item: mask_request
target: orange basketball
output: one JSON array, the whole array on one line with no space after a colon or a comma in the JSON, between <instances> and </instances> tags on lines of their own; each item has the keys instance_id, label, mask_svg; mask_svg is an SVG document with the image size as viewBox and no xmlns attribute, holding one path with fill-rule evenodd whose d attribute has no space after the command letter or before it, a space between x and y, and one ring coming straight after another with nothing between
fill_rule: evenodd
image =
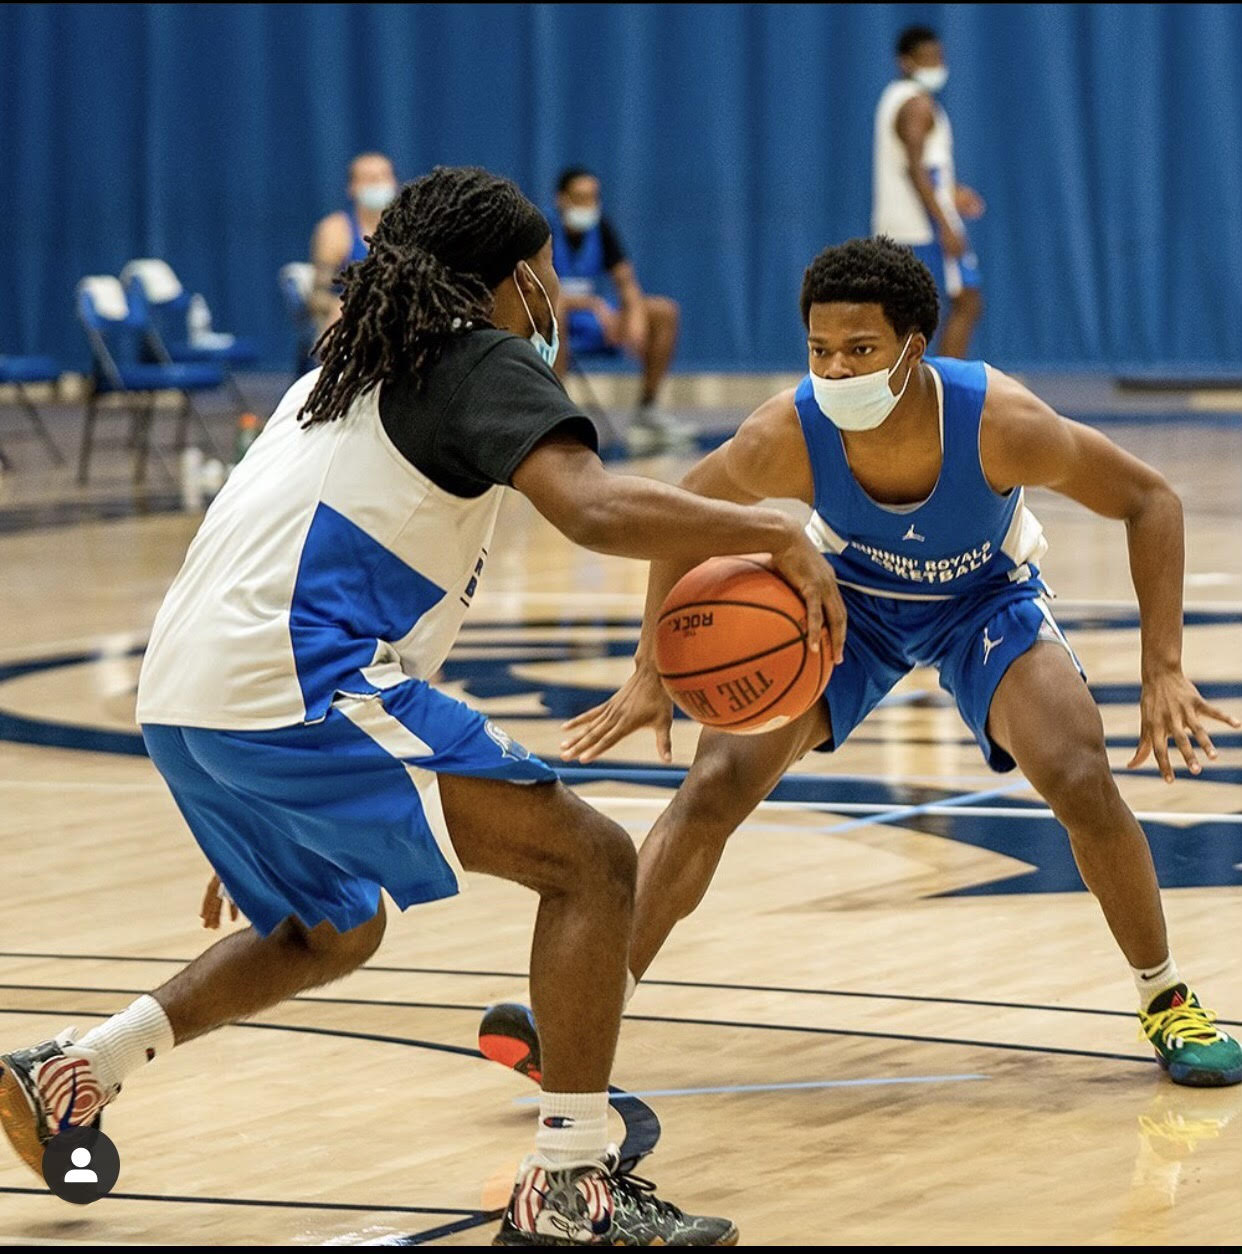
<instances>
[{"instance_id":1,"label":"orange basketball","mask_svg":"<svg viewBox=\"0 0 1242 1254\"><path fill-rule=\"evenodd\" d=\"M658 621L655 648L657 667L664 687L678 707L699 723L732 732L755 734L779 728L802 715L823 693L832 669L826 631L817 654L807 647L805 607L800 597L782 578L754 557L715 557L688 572L667 595Z\"/></svg>"}]
</instances>

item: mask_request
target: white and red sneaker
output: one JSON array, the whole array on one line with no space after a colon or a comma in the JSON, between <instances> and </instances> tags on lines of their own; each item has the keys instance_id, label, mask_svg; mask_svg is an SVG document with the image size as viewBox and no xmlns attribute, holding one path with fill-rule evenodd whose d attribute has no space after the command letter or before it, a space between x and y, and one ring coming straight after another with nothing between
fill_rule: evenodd
<instances>
[{"instance_id":1,"label":"white and red sneaker","mask_svg":"<svg viewBox=\"0 0 1242 1254\"><path fill-rule=\"evenodd\" d=\"M601 1160L570 1164L553 1164L537 1153L522 1162L508 1208L493 1246L563 1245L648 1246L658 1245L711 1246L736 1245L739 1236L736 1227L727 1219L689 1215L655 1195L655 1186L632 1173L633 1162L622 1163L617 1148L611 1145Z\"/></svg>"},{"instance_id":2,"label":"white and red sneaker","mask_svg":"<svg viewBox=\"0 0 1242 1254\"><path fill-rule=\"evenodd\" d=\"M102 1108L120 1093L120 1084L105 1088L98 1078L95 1051L76 1045L77 1028L70 1028L34 1047L0 1055L0 1124L20 1158L41 1177L44 1147L55 1135L72 1127L99 1126Z\"/></svg>"}]
</instances>

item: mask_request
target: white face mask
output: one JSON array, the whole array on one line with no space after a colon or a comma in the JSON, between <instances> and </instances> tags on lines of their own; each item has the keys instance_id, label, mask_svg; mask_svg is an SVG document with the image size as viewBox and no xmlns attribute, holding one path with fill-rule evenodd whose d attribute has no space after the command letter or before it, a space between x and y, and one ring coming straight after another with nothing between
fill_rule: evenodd
<instances>
[{"instance_id":1,"label":"white face mask","mask_svg":"<svg viewBox=\"0 0 1242 1254\"><path fill-rule=\"evenodd\" d=\"M397 188L394 183L374 183L363 185L357 189L356 198L360 207L370 211L383 211L396 198Z\"/></svg>"},{"instance_id":2,"label":"white face mask","mask_svg":"<svg viewBox=\"0 0 1242 1254\"><path fill-rule=\"evenodd\" d=\"M945 65L930 67L918 67L911 72L911 78L926 90L934 94L943 89L949 77L949 70Z\"/></svg>"},{"instance_id":3,"label":"white face mask","mask_svg":"<svg viewBox=\"0 0 1242 1254\"><path fill-rule=\"evenodd\" d=\"M543 360L549 367L553 367L559 351L559 327L554 309L544 287L531 267L526 265L543 295L550 311L552 336L550 342L544 337L533 317L515 274L514 279L520 299L531 322L533 330L529 338Z\"/></svg>"},{"instance_id":4,"label":"white face mask","mask_svg":"<svg viewBox=\"0 0 1242 1254\"><path fill-rule=\"evenodd\" d=\"M888 384L904 359L906 351L912 339L912 332L901 351L897 363L888 371L883 370L841 379L827 379L811 373L810 378L816 403L822 412L840 429L850 431L872 430L883 423L903 396L913 371L911 366L900 391L894 396Z\"/></svg>"},{"instance_id":5,"label":"white face mask","mask_svg":"<svg viewBox=\"0 0 1242 1254\"><path fill-rule=\"evenodd\" d=\"M601 208L597 205L592 207L570 206L563 211L563 221L567 230L584 234L594 229L599 223L601 216Z\"/></svg>"}]
</instances>

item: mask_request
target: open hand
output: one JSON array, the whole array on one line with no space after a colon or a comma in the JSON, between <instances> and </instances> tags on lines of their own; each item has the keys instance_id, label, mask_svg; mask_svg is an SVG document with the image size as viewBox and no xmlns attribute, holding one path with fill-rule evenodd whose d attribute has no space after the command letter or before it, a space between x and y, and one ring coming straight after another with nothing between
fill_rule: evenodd
<instances>
[{"instance_id":1,"label":"open hand","mask_svg":"<svg viewBox=\"0 0 1242 1254\"><path fill-rule=\"evenodd\" d=\"M650 725L655 731L657 753L662 762L671 762L671 739L672 703L653 666L639 663L633 674L612 698L562 724L567 737L561 744L561 759L591 762L632 732Z\"/></svg>"},{"instance_id":2,"label":"open hand","mask_svg":"<svg viewBox=\"0 0 1242 1254\"><path fill-rule=\"evenodd\" d=\"M1218 754L1203 724L1204 719L1212 719L1235 729L1242 727L1239 719L1208 703L1179 669L1143 683L1141 697L1141 726L1138 747L1127 768L1137 768L1153 754L1165 783L1174 783L1174 770L1169 760L1168 743L1171 738L1176 743L1192 775L1198 775L1202 769L1192 743L1192 737L1210 760L1216 760Z\"/></svg>"}]
</instances>

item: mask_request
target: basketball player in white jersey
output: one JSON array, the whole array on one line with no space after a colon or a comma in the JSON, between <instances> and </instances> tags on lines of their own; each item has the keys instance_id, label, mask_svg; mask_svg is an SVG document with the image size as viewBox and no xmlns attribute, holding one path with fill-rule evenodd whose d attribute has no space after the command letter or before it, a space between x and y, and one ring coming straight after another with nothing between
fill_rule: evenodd
<instances>
[{"instance_id":1,"label":"basketball player in white jersey","mask_svg":"<svg viewBox=\"0 0 1242 1254\"><path fill-rule=\"evenodd\" d=\"M985 206L976 192L956 182L952 127L946 112L935 97L949 79L938 34L924 25L904 29L895 46L901 77L888 85L880 97L875 116L872 232L911 247L932 273L947 313L938 350L942 356L965 358L982 308L979 267L962 220L981 216Z\"/></svg>"},{"instance_id":2,"label":"basketball player in white jersey","mask_svg":"<svg viewBox=\"0 0 1242 1254\"><path fill-rule=\"evenodd\" d=\"M0 1056L0 1121L18 1153L38 1173L44 1145L61 1130L95 1123L134 1071L169 1049L347 974L376 952L386 925L381 888L402 908L458 893L464 868L519 882L541 895L531 957L533 994L544 1034L545 1083L534 1153L522 1163L498 1244L714 1245L737 1241L729 1220L690 1216L656 1198L607 1141L607 1092L626 982L637 861L629 836L558 783L555 773L476 712L430 684L454 641L486 565L504 487L513 486L569 538L603 553L694 563L710 555L766 551L806 598L815 630L836 590L814 546L784 514L715 501L645 479L608 475L595 452L595 433L555 377L557 281L547 221L513 184L479 169L441 169L405 187L374 228L370 253L345 271L342 315L319 343L324 366L296 383L209 510L156 619L140 678L137 711L149 752L224 889L251 922L105 1024Z\"/></svg>"}]
</instances>

